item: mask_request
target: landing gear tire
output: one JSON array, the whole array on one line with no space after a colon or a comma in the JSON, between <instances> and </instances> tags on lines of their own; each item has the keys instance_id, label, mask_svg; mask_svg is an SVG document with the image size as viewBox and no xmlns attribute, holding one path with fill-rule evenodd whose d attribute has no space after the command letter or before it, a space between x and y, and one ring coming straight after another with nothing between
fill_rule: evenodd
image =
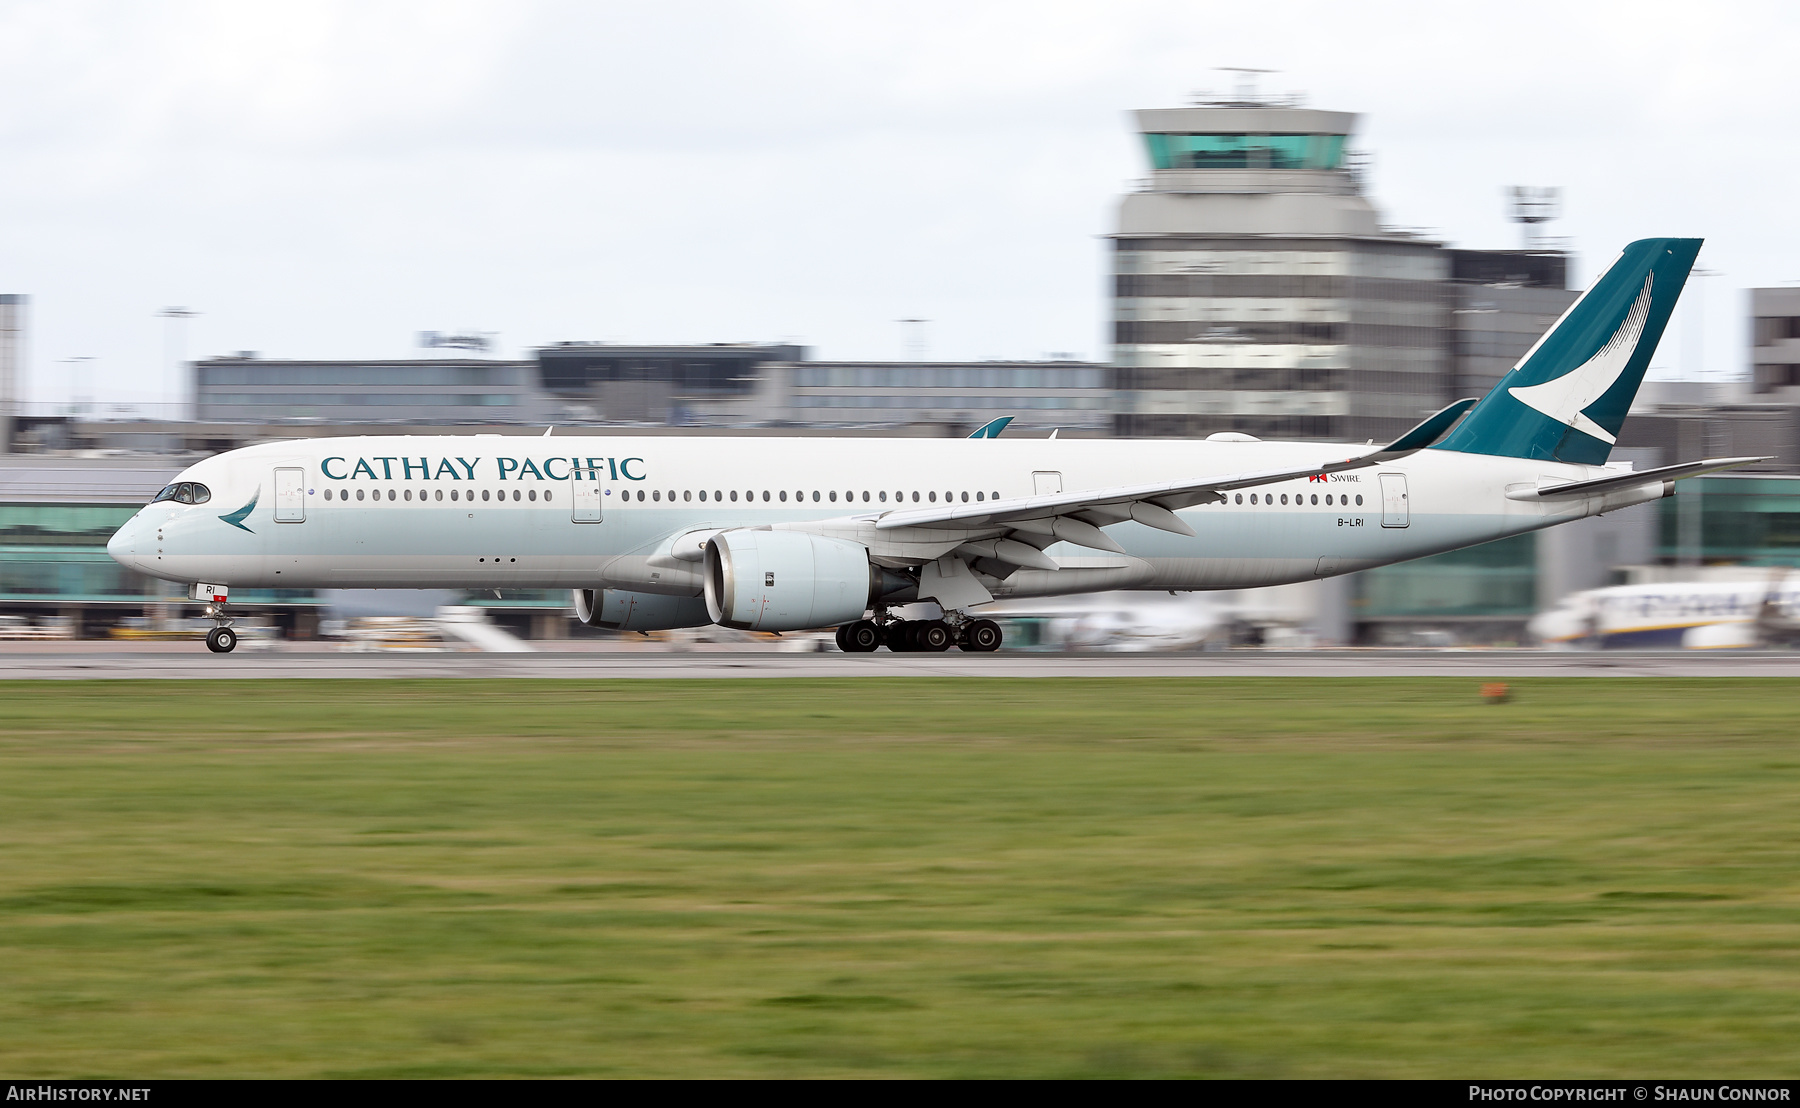
<instances>
[{"instance_id":1,"label":"landing gear tire","mask_svg":"<svg viewBox=\"0 0 1800 1108\"><path fill-rule=\"evenodd\" d=\"M887 625L883 630L883 641L892 653L907 652L915 648L911 644L911 631L914 621L897 621Z\"/></svg>"},{"instance_id":2,"label":"landing gear tire","mask_svg":"<svg viewBox=\"0 0 1800 1108\"><path fill-rule=\"evenodd\" d=\"M216 627L207 633L205 641L209 650L215 653L231 653L237 644L238 638L234 631L228 627Z\"/></svg>"},{"instance_id":3,"label":"landing gear tire","mask_svg":"<svg viewBox=\"0 0 1800 1108\"><path fill-rule=\"evenodd\" d=\"M955 636L948 624L940 620L920 621L915 635L916 649L931 652L943 652L951 646Z\"/></svg>"},{"instance_id":4,"label":"landing gear tire","mask_svg":"<svg viewBox=\"0 0 1800 1108\"><path fill-rule=\"evenodd\" d=\"M850 648L846 644L846 632L850 625L839 625L835 630L834 635L836 645L841 652L849 652Z\"/></svg>"},{"instance_id":5,"label":"landing gear tire","mask_svg":"<svg viewBox=\"0 0 1800 1108\"><path fill-rule=\"evenodd\" d=\"M871 620L860 620L841 626L838 631L838 641L841 649L850 653L865 653L875 651L882 643L880 628Z\"/></svg>"},{"instance_id":6,"label":"landing gear tire","mask_svg":"<svg viewBox=\"0 0 1800 1108\"><path fill-rule=\"evenodd\" d=\"M1003 634L998 624L991 620L983 619L973 621L966 626L957 647L966 652L993 652L998 650L1003 640Z\"/></svg>"}]
</instances>

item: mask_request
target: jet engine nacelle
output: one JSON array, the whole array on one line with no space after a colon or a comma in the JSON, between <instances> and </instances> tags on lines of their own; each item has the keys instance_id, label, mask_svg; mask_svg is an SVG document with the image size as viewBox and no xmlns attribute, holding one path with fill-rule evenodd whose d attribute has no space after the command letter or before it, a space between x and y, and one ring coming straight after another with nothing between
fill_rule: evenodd
<instances>
[{"instance_id":1,"label":"jet engine nacelle","mask_svg":"<svg viewBox=\"0 0 1800 1108\"><path fill-rule=\"evenodd\" d=\"M705 626L713 622L702 597L680 597L607 589L603 590L573 590L573 598L577 616L584 624L609 630L650 631Z\"/></svg>"},{"instance_id":2,"label":"jet engine nacelle","mask_svg":"<svg viewBox=\"0 0 1800 1108\"><path fill-rule=\"evenodd\" d=\"M860 619L873 601L883 593L887 575L870 562L867 548L858 543L799 532L740 529L723 531L709 539L705 548L704 596L708 614L719 624L738 629L764 631L790 631L840 624Z\"/></svg>"}]
</instances>

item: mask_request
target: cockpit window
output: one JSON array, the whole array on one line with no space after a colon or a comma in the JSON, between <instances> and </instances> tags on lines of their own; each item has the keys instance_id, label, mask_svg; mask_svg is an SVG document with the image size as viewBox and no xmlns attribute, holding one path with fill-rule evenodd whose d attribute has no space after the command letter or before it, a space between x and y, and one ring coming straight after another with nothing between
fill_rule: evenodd
<instances>
[{"instance_id":1,"label":"cockpit window","mask_svg":"<svg viewBox=\"0 0 1800 1108\"><path fill-rule=\"evenodd\" d=\"M181 504L202 504L210 500L210 491L205 485L195 482L181 482L168 485L153 498L152 503L172 500Z\"/></svg>"}]
</instances>

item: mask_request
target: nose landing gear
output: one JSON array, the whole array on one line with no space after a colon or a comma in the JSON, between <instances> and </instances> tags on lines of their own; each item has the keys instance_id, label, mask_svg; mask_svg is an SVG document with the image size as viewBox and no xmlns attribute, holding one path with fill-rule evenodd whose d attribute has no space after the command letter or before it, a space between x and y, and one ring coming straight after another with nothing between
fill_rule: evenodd
<instances>
[{"instance_id":1,"label":"nose landing gear","mask_svg":"<svg viewBox=\"0 0 1800 1108\"><path fill-rule=\"evenodd\" d=\"M200 584L194 586L190 594L193 599L202 599L208 602L203 613L217 625L206 634L205 641L208 649L215 653L230 653L235 649L239 637L231 627L232 619L225 611L228 600L228 590L222 586Z\"/></svg>"}]
</instances>

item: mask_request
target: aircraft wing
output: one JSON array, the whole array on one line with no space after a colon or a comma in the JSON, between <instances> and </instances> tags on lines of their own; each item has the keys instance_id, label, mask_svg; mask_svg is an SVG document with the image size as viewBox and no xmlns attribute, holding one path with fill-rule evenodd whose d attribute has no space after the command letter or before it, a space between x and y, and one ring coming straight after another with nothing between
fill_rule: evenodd
<instances>
[{"instance_id":1,"label":"aircraft wing","mask_svg":"<svg viewBox=\"0 0 1800 1108\"><path fill-rule=\"evenodd\" d=\"M1059 540L1120 554L1124 549L1098 528L1130 520L1185 536L1194 536L1193 529L1173 513L1176 509L1223 500L1230 491L1384 464L1410 455L1436 442L1477 399L1469 397L1449 405L1382 449L1305 467L1242 472L1191 479L998 500L982 503L893 511L875 520L877 530L917 527L978 532L1010 531L1034 548L1031 553L1013 550L1026 560L1009 557L1005 550L1018 544L1002 541L998 555L983 550L978 553L1018 564L1054 568L1052 560L1041 554L1041 549Z\"/></svg>"}]
</instances>

